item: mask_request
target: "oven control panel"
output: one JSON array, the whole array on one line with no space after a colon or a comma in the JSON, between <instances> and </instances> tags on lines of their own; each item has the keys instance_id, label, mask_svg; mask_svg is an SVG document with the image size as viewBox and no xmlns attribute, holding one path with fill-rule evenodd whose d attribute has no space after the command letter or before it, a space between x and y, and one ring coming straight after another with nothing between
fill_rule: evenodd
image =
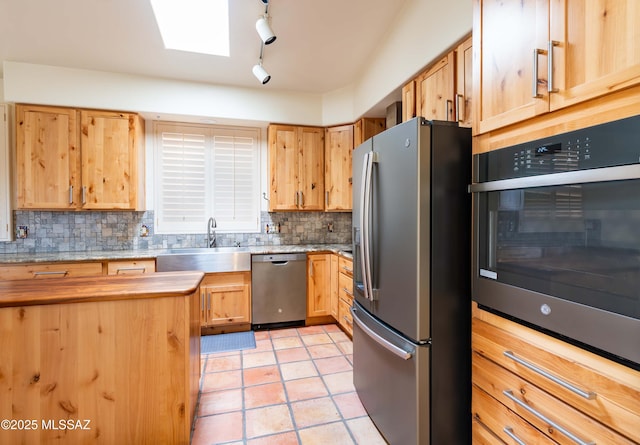
<instances>
[{"instance_id":1,"label":"oven control panel","mask_svg":"<svg viewBox=\"0 0 640 445\"><path fill-rule=\"evenodd\" d=\"M482 182L571 171L640 163L640 116L632 117L558 135L476 155L478 168L476 182Z\"/></svg>"}]
</instances>

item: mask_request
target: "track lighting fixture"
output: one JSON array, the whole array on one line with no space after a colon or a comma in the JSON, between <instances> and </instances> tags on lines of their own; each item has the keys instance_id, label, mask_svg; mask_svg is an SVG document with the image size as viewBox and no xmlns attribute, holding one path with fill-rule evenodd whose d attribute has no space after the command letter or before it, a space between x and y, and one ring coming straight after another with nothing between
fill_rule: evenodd
<instances>
[{"instance_id":1,"label":"track lighting fixture","mask_svg":"<svg viewBox=\"0 0 640 445\"><path fill-rule=\"evenodd\" d=\"M266 15L258 19L256 23L256 29L261 39L266 46L272 43L276 40L276 36L271 29L269 24Z\"/></svg>"},{"instance_id":2,"label":"track lighting fixture","mask_svg":"<svg viewBox=\"0 0 640 445\"><path fill-rule=\"evenodd\" d=\"M269 0L261 0L265 5L265 10L264 15L257 20L256 25L256 29L260 37L261 41L260 55L258 64L254 65L252 71L254 75L262 84L266 84L272 78L262 65L263 59L263 54L265 45L269 45L275 41L276 37L271 28L268 21L269 15L268 16Z\"/></svg>"},{"instance_id":3,"label":"track lighting fixture","mask_svg":"<svg viewBox=\"0 0 640 445\"><path fill-rule=\"evenodd\" d=\"M262 65L263 58L264 42L261 46L260 52L259 63L253 66L252 70L254 75L262 84L266 84L270 79L271 77Z\"/></svg>"},{"instance_id":4,"label":"track lighting fixture","mask_svg":"<svg viewBox=\"0 0 640 445\"><path fill-rule=\"evenodd\" d=\"M270 79L271 77L262 65L262 64L261 60L260 63L255 65L254 66L252 70L254 75L262 84L266 84Z\"/></svg>"}]
</instances>

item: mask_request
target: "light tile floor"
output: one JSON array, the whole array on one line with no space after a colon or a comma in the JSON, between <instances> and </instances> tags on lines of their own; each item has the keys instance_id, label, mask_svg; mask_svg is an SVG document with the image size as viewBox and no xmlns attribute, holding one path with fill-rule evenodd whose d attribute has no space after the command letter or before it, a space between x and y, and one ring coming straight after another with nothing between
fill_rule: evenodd
<instances>
[{"instance_id":1,"label":"light tile floor","mask_svg":"<svg viewBox=\"0 0 640 445\"><path fill-rule=\"evenodd\" d=\"M192 445L209 445L214 444L237 445L294 444L309 445L386 444L366 413L353 387L351 339L335 325L325 325L255 332L256 349L202 355L202 370L201 391L192 441Z\"/></svg>"}]
</instances>

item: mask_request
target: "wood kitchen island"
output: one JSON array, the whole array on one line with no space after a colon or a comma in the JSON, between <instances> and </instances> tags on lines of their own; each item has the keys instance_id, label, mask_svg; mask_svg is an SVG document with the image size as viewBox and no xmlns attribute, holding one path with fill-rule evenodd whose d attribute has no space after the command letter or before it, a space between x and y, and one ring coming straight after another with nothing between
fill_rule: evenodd
<instances>
[{"instance_id":1,"label":"wood kitchen island","mask_svg":"<svg viewBox=\"0 0 640 445\"><path fill-rule=\"evenodd\" d=\"M199 387L200 371L200 310L197 289L203 277L201 272L170 272L143 275L6 281L0 283L0 444L188 444Z\"/></svg>"}]
</instances>

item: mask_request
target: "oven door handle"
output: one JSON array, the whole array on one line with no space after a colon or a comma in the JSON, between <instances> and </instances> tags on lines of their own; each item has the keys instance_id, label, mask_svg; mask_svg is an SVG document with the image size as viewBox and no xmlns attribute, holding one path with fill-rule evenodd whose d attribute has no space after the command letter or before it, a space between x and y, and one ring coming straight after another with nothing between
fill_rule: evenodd
<instances>
[{"instance_id":1,"label":"oven door handle","mask_svg":"<svg viewBox=\"0 0 640 445\"><path fill-rule=\"evenodd\" d=\"M574 171L515 178L472 184L468 187L471 193L487 192L538 187L590 183L636 179L640 179L640 164L634 164L620 166Z\"/></svg>"}]
</instances>

